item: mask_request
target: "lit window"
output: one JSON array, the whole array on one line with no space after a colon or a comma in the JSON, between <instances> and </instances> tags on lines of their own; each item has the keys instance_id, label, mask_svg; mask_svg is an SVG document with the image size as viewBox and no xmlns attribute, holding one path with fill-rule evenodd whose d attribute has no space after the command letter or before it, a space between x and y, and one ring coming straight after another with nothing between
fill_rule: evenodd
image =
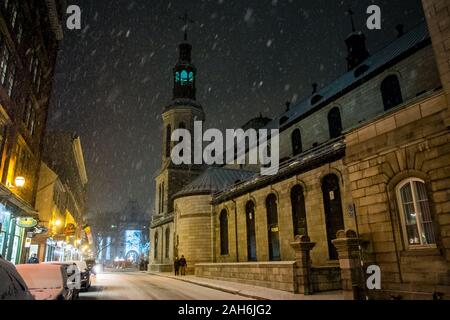
<instances>
[{"instance_id":1,"label":"lit window","mask_svg":"<svg viewBox=\"0 0 450 320\"><path fill-rule=\"evenodd\" d=\"M189 75L189 81L191 84L194 80L194 76L193 72L190 72Z\"/></svg>"},{"instance_id":2,"label":"lit window","mask_svg":"<svg viewBox=\"0 0 450 320\"><path fill-rule=\"evenodd\" d=\"M9 51L5 46L1 52L0 53L0 81L2 85L4 85L6 81L7 77L7 72L9 59L10 55Z\"/></svg>"},{"instance_id":3,"label":"lit window","mask_svg":"<svg viewBox=\"0 0 450 320\"><path fill-rule=\"evenodd\" d=\"M186 84L188 81L188 72L185 70L184 69L181 73L181 82L182 84Z\"/></svg>"},{"instance_id":4,"label":"lit window","mask_svg":"<svg viewBox=\"0 0 450 320\"><path fill-rule=\"evenodd\" d=\"M436 242L433 223L430 210L426 187L424 181L416 178L411 178L398 185L397 190L398 203L401 215L401 219L403 224L404 235L408 245L411 247L430 246L434 246Z\"/></svg>"},{"instance_id":5,"label":"lit window","mask_svg":"<svg viewBox=\"0 0 450 320\"><path fill-rule=\"evenodd\" d=\"M177 72L175 74L175 80L178 84L180 81L180 74L181 73Z\"/></svg>"}]
</instances>

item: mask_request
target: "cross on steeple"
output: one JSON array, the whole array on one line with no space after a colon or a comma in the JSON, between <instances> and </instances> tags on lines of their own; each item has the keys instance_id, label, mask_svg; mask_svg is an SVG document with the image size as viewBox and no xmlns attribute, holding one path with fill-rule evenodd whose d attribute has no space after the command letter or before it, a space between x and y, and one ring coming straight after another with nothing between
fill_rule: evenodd
<instances>
[{"instance_id":1,"label":"cross on steeple","mask_svg":"<svg viewBox=\"0 0 450 320\"><path fill-rule=\"evenodd\" d=\"M350 8L347 12L349 15L351 20L352 32L355 32L356 30L354 20L354 13Z\"/></svg>"},{"instance_id":2,"label":"cross on steeple","mask_svg":"<svg viewBox=\"0 0 450 320\"><path fill-rule=\"evenodd\" d=\"M187 13L187 12L182 16L178 18L184 22L183 28L184 32L184 40L187 41L188 37L187 33L188 29L189 23L193 24L196 22L189 18L189 17Z\"/></svg>"}]
</instances>

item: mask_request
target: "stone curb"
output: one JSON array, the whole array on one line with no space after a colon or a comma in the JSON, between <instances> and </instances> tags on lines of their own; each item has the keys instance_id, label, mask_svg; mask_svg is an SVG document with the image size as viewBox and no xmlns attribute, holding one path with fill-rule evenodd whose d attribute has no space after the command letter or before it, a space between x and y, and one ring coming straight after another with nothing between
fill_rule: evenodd
<instances>
[{"instance_id":1,"label":"stone curb","mask_svg":"<svg viewBox=\"0 0 450 320\"><path fill-rule=\"evenodd\" d=\"M231 289L227 288L198 281L196 281L188 279L180 278L182 277L169 276L155 272L148 272L146 273L162 277L181 281L197 285L224 292L252 299L259 300L270 300L270 299L263 297L244 293L238 290Z\"/></svg>"}]
</instances>

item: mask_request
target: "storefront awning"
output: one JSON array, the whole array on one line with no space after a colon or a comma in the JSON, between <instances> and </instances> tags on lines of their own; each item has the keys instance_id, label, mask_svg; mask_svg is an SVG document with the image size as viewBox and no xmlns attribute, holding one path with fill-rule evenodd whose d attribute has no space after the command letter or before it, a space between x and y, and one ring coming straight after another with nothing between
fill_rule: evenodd
<instances>
[{"instance_id":1,"label":"storefront awning","mask_svg":"<svg viewBox=\"0 0 450 320\"><path fill-rule=\"evenodd\" d=\"M32 206L27 202L16 195L12 192L7 187L0 183L0 200L4 201L7 205L12 207L16 209L14 213L18 216L31 217L38 219L39 217L38 213L33 206Z\"/></svg>"}]
</instances>

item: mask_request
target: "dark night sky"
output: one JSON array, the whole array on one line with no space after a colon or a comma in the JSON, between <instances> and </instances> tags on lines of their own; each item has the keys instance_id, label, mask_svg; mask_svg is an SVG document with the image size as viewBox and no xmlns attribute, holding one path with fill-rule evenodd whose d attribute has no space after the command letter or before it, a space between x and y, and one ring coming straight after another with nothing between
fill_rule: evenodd
<instances>
[{"instance_id":1,"label":"dark night sky","mask_svg":"<svg viewBox=\"0 0 450 320\"><path fill-rule=\"evenodd\" d=\"M206 113L207 127L232 128L261 113L273 117L283 111L285 100L303 99L311 93L311 83L327 84L346 71L346 50L344 39L351 31L349 17L344 13L352 6L357 24L367 34L369 51L374 52L396 38L395 25L404 22L407 30L424 19L420 0L339 1L335 0L302 1L298 0L171 0L106 1L80 0L67 3L80 5L82 12L82 31L66 31L59 55L50 113L49 128L75 131L81 136L89 180L89 210L94 211L119 209L131 198L137 199L146 210L151 211L154 195L154 176L160 165L161 137L161 110L170 101L172 87L171 70L177 59L177 46L182 38L182 24L178 17L187 11L197 22L190 33L195 63L198 69L198 98ZM374 3L382 8L383 25L381 31L370 31L365 28L367 6Z\"/></svg>"}]
</instances>

